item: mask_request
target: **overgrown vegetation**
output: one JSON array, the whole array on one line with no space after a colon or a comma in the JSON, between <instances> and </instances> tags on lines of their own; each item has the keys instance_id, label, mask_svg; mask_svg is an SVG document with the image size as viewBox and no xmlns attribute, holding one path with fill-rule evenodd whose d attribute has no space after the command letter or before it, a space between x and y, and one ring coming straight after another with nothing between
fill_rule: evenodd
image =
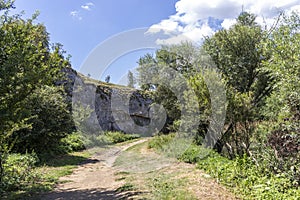
<instances>
[{"instance_id":1,"label":"overgrown vegetation","mask_svg":"<svg viewBox=\"0 0 300 200\"><path fill-rule=\"evenodd\" d=\"M146 66L159 66L162 62L186 77L190 86L194 89L199 103L199 125L194 142L182 155L174 155L180 160L191 163L197 163L200 168L205 170L222 183L233 189L245 199L297 199L299 195L300 149L299 145L300 109L299 72L300 40L299 36L300 20L299 13L285 14L283 12L270 30L264 29L255 22L256 15L244 12L237 19L237 23L226 30L219 30L212 36L206 38L204 43L200 48L187 43L165 47L157 51L155 56L147 55L140 59L140 65L139 73L141 79L149 73L156 73ZM209 88L205 87L208 71L212 71L210 67L217 68L216 72L222 76L220 82L224 82L227 98L227 109L224 128L220 131L208 128L213 121L212 98ZM168 116L172 120L167 121L169 129L164 133L178 131L178 125L185 126L189 123L180 118L180 104L172 92L166 92L159 88L164 86L145 84L140 80L143 89L151 91L155 100L165 106ZM149 144L149 148L154 148L165 154L174 137L170 134L155 137ZM212 151L202 148L205 137L210 137L207 133L212 133L215 144ZM208 62L200 56L203 49L210 56L212 63ZM176 145L180 146L180 139Z\"/></svg>"},{"instance_id":2,"label":"overgrown vegetation","mask_svg":"<svg viewBox=\"0 0 300 200\"><path fill-rule=\"evenodd\" d=\"M219 181L234 190L245 199L295 199L299 196L300 174L300 61L300 20L299 13L281 14L271 29L265 29L255 22L256 16L243 11L237 18L237 22L227 30L223 29L218 31L211 37L207 37L201 47L186 42L179 45L164 46L153 55L148 54L139 59L138 80L134 78L132 72L128 74L130 88L138 84L147 95L151 96L154 103L162 104L167 114L166 126L162 130L162 134L149 142L149 147L189 163L195 163ZM0 193L9 199L10 193L18 193L51 188L50 182L56 183L59 176L70 173L70 169L87 157L65 154L82 150L87 146L112 144L134 139L139 136L115 132L107 132L84 138L80 132L76 132L72 116L70 103L63 84L66 79L63 69L71 67L69 60L60 44L50 44L49 36L44 25L36 22L37 14L26 20L20 15L10 15L10 10L14 8L14 0L0 0L0 94ZM165 71L173 83L172 88L159 83L157 69L165 70L169 68L184 77L191 91L186 91L180 80ZM153 189L160 189L164 197L173 198L164 187L172 188L173 184L161 177L154 181ZM175 134L193 135L193 144L182 154L171 152L187 147L183 140L176 140ZM223 102L221 95L213 97L212 92L219 93L218 87L226 92L227 102ZM200 110L189 119L182 118L184 111ZM214 116L219 114L226 108L225 125ZM214 144L213 151L200 147L209 140ZM49 171L50 175L45 177L38 171L44 167ZM174 94L173 87L182 92L180 97ZM123 185L122 191L131 189L131 185ZM102 87L120 87L108 83ZM218 101L220 106L213 105L213 101ZM95 83L95 79L88 82Z\"/></svg>"}]
</instances>

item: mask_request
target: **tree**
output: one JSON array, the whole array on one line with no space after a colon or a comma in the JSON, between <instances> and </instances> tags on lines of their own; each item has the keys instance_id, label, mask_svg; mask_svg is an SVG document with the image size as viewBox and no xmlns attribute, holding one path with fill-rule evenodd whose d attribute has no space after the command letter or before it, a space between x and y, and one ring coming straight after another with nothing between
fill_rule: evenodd
<instances>
[{"instance_id":1,"label":"tree","mask_svg":"<svg viewBox=\"0 0 300 200\"><path fill-rule=\"evenodd\" d=\"M6 10L0 19L0 116L0 168L4 157L11 149L17 150L18 146L12 144L23 144L34 145L44 140L50 140L54 131L62 137L73 130L65 130L73 124L70 120L63 121L70 113L65 109L67 104L66 99L63 95L64 91L56 87L56 83L63 79L62 69L70 66L69 60L63 57L64 52L60 44L52 45L49 44L49 36L44 25L40 24L34 22L38 14L35 14L31 19L23 20L20 15L9 16L7 10L13 7L13 1L6 1L0 0L0 9ZM35 134L40 136L33 140ZM41 123L48 124L42 127ZM43 147L45 151L48 149Z\"/></svg>"},{"instance_id":2,"label":"tree","mask_svg":"<svg viewBox=\"0 0 300 200\"><path fill-rule=\"evenodd\" d=\"M277 106L271 102L271 98L268 105L268 106L273 107L272 111L275 115L275 119L281 115L281 118L292 118L300 120L300 63L299 59L300 55L300 33L299 35L300 27L300 20L299 13L293 13L290 17L284 15L280 22L280 25L273 32L270 36L270 39L264 43L264 48L269 50L271 53L271 58L267 61L263 63L266 69L271 71L273 76L276 77L275 89L272 95L273 102L277 102Z\"/></svg>"},{"instance_id":3,"label":"tree","mask_svg":"<svg viewBox=\"0 0 300 200\"><path fill-rule=\"evenodd\" d=\"M187 79L195 71L193 63L197 49L193 44L186 42L181 43L183 44L177 45L163 46L162 48L156 51L155 56L148 54L140 58L138 62L139 66L137 70L138 72L138 82L141 88L147 91L151 91L152 99L157 103L162 105L166 109L167 115L167 125L169 129L164 129L163 131L167 132L173 129L172 125L175 121L180 119L181 113L181 109L180 104L174 92L164 85L156 83L160 75L158 69L170 68ZM170 77L170 80L175 81L174 77ZM152 81L148 79L151 77Z\"/></svg>"},{"instance_id":4,"label":"tree","mask_svg":"<svg viewBox=\"0 0 300 200\"><path fill-rule=\"evenodd\" d=\"M205 39L204 47L215 63L217 68L221 71L227 84L227 96L229 103L227 113L227 128L215 147L220 153L225 143L232 158L236 154L242 155L247 152L250 146L250 138L253 131L254 120L259 118L259 108L263 107L265 98L270 94L273 88L273 78L268 70L263 70L262 62L268 60L269 54L260 46L264 40L266 35L260 26L255 21L255 15L244 12L239 16L235 25L228 30L221 30L211 37Z\"/></svg>"},{"instance_id":5,"label":"tree","mask_svg":"<svg viewBox=\"0 0 300 200\"><path fill-rule=\"evenodd\" d=\"M136 82L135 78L133 74L129 69L127 77L128 79L128 85L126 86L130 87L134 88L134 87L136 83Z\"/></svg>"},{"instance_id":6,"label":"tree","mask_svg":"<svg viewBox=\"0 0 300 200\"><path fill-rule=\"evenodd\" d=\"M105 82L108 83L110 82L110 75L107 75L105 78Z\"/></svg>"}]
</instances>

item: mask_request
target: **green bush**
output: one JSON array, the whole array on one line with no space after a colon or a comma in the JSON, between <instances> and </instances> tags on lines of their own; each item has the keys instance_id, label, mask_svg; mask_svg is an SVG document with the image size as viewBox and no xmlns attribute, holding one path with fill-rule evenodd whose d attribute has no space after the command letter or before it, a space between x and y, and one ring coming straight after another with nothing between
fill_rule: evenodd
<instances>
[{"instance_id":1,"label":"green bush","mask_svg":"<svg viewBox=\"0 0 300 200\"><path fill-rule=\"evenodd\" d=\"M31 127L15 132L12 136L12 141L14 141L14 146L13 151L19 153L24 153L27 151L34 151L39 154L51 151L56 151L61 142L61 139L66 137L73 132L73 123L72 116L69 110L68 105L66 102L66 97L61 94L65 94L64 93L61 87L55 87L45 86L32 92L32 94L27 97L27 107L30 111L33 117L27 122L31 124Z\"/></svg>"},{"instance_id":2,"label":"green bush","mask_svg":"<svg viewBox=\"0 0 300 200\"><path fill-rule=\"evenodd\" d=\"M23 190L23 189L31 186L41 180L41 175L35 172L34 169L35 164L38 162L38 158L37 158L36 154L10 154L5 160L3 164L3 177L1 185L2 191L0 192L7 191L17 190L19 189Z\"/></svg>"},{"instance_id":3,"label":"green bush","mask_svg":"<svg viewBox=\"0 0 300 200\"><path fill-rule=\"evenodd\" d=\"M74 132L61 140L62 144L61 143L60 148L66 152L80 151L85 149L84 140L83 136L79 133L78 132Z\"/></svg>"},{"instance_id":4,"label":"green bush","mask_svg":"<svg viewBox=\"0 0 300 200\"><path fill-rule=\"evenodd\" d=\"M202 147L195 144L191 144L187 150L179 157L179 161L180 160L187 163L196 163L201 159L207 156L210 152L210 150Z\"/></svg>"},{"instance_id":5,"label":"green bush","mask_svg":"<svg viewBox=\"0 0 300 200\"><path fill-rule=\"evenodd\" d=\"M247 156L240 157L230 160L227 158L220 155L215 151L198 146L194 144L191 144L184 153L177 157L179 160L190 163L197 163L197 167L203 170L218 181L232 190L243 199L291 199L289 200L297 199L300 194L300 190L295 182L290 177L291 173L280 173L274 174L273 169L269 166L274 164L275 162L271 157L272 154L265 149L264 154L256 161L260 164L257 166L253 159ZM148 147L153 148L159 152L165 153L165 149L173 139L175 135L161 135L155 137L149 141ZM264 152L256 148L257 153L259 151ZM182 140L178 140L179 143ZM263 163L263 157L265 160Z\"/></svg>"},{"instance_id":6,"label":"green bush","mask_svg":"<svg viewBox=\"0 0 300 200\"><path fill-rule=\"evenodd\" d=\"M173 132L172 134L162 135L156 136L150 140L148 144L148 148L152 148L156 150L162 151L168 143L169 143L174 139L175 135Z\"/></svg>"},{"instance_id":7,"label":"green bush","mask_svg":"<svg viewBox=\"0 0 300 200\"><path fill-rule=\"evenodd\" d=\"M232 160L228 160L228 159L221 156L214 152L211 152L208 157L199 161L197 167L204 170L223 184L229 187L235 191L241 198L248 199L297 199L300 195L300 188L294 187L292 182L284 174L280 174L266 173L265 166L256 166L250 158L246 156Z\"/></svg>"},{"instance_id":8,"label":"green bush","mask_svg":"<svg viewBox=\"0 0 300 200\"><path fill-rule=\"evenodd\" d=\"M139 138L139 135L133 134L126 134L122 132L116 131L108 131L104 133L105 136L109 142L114 143L119 143L134 139Z\"/></svg>"}]
</instances>

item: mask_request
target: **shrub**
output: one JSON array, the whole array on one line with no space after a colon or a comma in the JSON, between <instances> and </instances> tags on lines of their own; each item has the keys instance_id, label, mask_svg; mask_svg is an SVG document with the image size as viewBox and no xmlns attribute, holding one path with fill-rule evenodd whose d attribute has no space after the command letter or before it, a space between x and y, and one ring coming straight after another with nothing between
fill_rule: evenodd
<instances>
[{"instance_id":1,"label":"shrub","mask_svg":"<svg viewBox=\"0 0 300 200\"><path fill-rule=\"evenodd\" d=\"M172 141L175 136L175 135L173 132L172 134L162 135L157 136L151 139L148 144L148 148L152 148L158 150L163 150L165 145L166 145Z\"/></svg>"},{"instance_id":2,"label":"shrub","mask_svg":"<svg viewBox=\"0 0 300 200\"><path fill-rule=\"evenodd\" d=\"M107 138L109 142L114 143L119 143L134 139L139 138L139 135L133 134L127 134L117 131L108 131L103 134L107 137Z\"/></svg>"},{"instance_id":3,"label":"shrub","mask_svg":"<svg viewBox=\"0 0 300 200\"><path fill-rule=\"evenodd\" d=\"M61 143L60 148L66 152L70 152L83 150L85 149L84 140L83 136L78 132L74 132L61 140L62 144Z\"/></svg>"},{"instance_id":4,"label":"shrub","mask_svg":"<svg viewBox=\"0 0 300 200\"><path fill-rule=\"evenodd\" d=\"M38 160L37 156L33 153L34 154L11 154L6 158L4 163L3 164L3 181L1 186L2 190L6 191L10 191L19 189L23 189L27 187L29 187L36 183L41 179L41 175L36 173L33 169Z\"/></svg>"},{"instance_id":5,"label":"shrub","mask_svg":"<svg viewBox=\"0 0 300 200\"><path fill-rule=\"evenodd\" d=\"M223 184L231 188L238 194L243 198L248 199L297 199L300 194L300 190L293 186L292 182L284 174L280 174L266 173L265 166L256 166L250 158L246 156L237 158L233 160L229 160L221 156L214 152L211 152L207 158L198 161L198 168L202 169L204 170Z\"/></svg>"}]
</instances>

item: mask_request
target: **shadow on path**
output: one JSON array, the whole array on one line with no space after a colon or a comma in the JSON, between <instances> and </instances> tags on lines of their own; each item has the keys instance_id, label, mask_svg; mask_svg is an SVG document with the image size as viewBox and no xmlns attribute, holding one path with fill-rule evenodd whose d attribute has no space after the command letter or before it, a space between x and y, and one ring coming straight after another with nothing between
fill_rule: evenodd
<instances>
[{"instance_id":1,"label":"shadow on path","mask_svg":"<svg viewBox=\"0 0 300 200\"><path fill-rule=\"evenodd\" d=\"M43 200L110 200L123 199L127 199L131 197L133 197L142 193L143 192L132 192L134 191L119 192L115 190L107 190L103 189L103 191L102 191L98 189L93 189L87 190L89 189L85 190L68 190L51 192L51 194L45 195L47 196L42 195L36 198L36 200L38 199Z\"/></svg>"}]
</instances>

